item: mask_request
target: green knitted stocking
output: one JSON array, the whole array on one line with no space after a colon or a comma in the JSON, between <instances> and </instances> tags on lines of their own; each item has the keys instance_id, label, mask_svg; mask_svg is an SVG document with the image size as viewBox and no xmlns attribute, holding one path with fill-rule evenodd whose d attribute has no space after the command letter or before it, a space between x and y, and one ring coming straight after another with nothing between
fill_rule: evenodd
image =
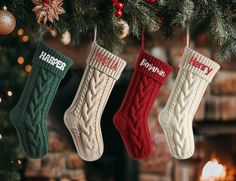
<instances>
[{"instance_id":1,"label":"green knitted stocking","mask_svg":"<svg viewBox=\"0 0 236 181\"><path fill-rule=\"evenodd\" d=\"M22 94L16 106L12 110L10 114L11 120L17 131L20 140L23 146L25 153L28 157L35 158L39 158L43 156L47 153L48 147L48 138L46 125L45 120L51 104L54 97L58 88L59 84L72 64L71 60L59 52L54 49L48 47L44 44L40 43L36 51L33 61L32 71L30 74L25 86Z\"/></svg>"}]
</instances>

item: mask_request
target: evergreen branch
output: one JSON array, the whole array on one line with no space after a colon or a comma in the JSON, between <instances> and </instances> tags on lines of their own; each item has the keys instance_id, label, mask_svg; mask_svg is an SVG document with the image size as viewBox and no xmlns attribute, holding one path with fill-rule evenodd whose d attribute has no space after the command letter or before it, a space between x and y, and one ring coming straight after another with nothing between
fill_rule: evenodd
<instances>
[{"instance_id":1,"label":"evergreen branch","mask_svg":"<svg viewBox=\"0 0 236 181\"><path fill-rule=\"evenodd\" d=\"M140 38L142 28L148 31L154 32L159 30L160 26L162 31L167 38L172 38L185 28L187 22L191 23L191 30L201 29L202 24L206 25L206 29L210 34L213 40L223 47L219 53L219 56L227 58L235 53L234 43L232 43L236 38L236 28L232 20L236 18L236 5L235 0L158 0L158 3L152 4L147 3L143 0L124 0L123 19L127 21L131 29L131 33L134 37ZM60 34L68 30L71 32L73 42L78 44L82 36L88 34L97 25L99 32L99 42L111 51L118 52L125 42L118 39L116 34L121 30L117 25L117 18L113 17L116 8L113 8L113 5L111 1L99 0L89 0L91 1L77 0L63 1L63 7L66 11L66 13L60 16L59 22L55 20L54 23L43 25L38 25L35 20L35 16L31 9L35 6L30 0L26 1L22 0L2 0L1 3L7 5L16 18L18 27L22 27L30 36L30 40L37 42L42 40L46 31L49 27L57 30ZM162 16L164 19L161 26L157 16Z\"/></svg>"}]
</instances>

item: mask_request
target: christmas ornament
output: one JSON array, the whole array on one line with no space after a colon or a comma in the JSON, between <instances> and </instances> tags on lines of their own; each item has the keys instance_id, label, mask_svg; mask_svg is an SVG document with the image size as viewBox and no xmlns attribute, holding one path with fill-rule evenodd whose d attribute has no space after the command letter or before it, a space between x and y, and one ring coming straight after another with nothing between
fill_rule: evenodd
<instances>
[{"instance_id":1,"label":"christmas ornament","mask_svg":"<svg viewBox=\"0 0 236 181\"><path fill-rule=\"evenodd\" d=\"M69 31L67 31L63 33L61 38L61 42L65 45L68 45L71 41L71 35Z\"/></svg>"},{"instance_id":2,"label":"christmas ornament","mask_svg":"<svg viewBox=\"0 0 236 181\"><path fill-rule=\"evenodd\" d=\"M5 35L9 34L15 29L16 23L15 17L8 11L7 10L6 6L4 6L2 11L1 9L0 12L0 35Z\"/></svg>"},{"instance_id":3,"label":"christmas ornament","mask_svg":"<svg viewBox=\"0 0 236 181\"><path fill-rule=\"evenodd\" d=\"M113 3L116 8L115 16L117 17L121 17L123 15L122 11L124 8L124 4L120 2L118 1L120 0L112 0Z\"/></svg>"},{"instance_id":4,"label":"christmas ornament","mask_svg":"<svg viewBox=\"0 0 236 181\"><path fill-rule=\"evenodd\" d=\"M170 96L164 109L160 112L158 117L160 124L163 129L168 145L170 152L172 156L178 159L186 159L192 156L194 152L194 137L192 127L192 122L203 95L208 85L212 80L214 76L220 68L218 64L197 52L187 47L182 58L180 65L180 69L177 76L174 86L171 92Z\"/></svg>"},{"instance_id":5,"label":"christmas ornament","mask_svg":"<svg viewBox=\"0 0 236 181\"><path fill-rule=\"evenodd\" d=\"M115 5L116 8L122 10L124 7L123 3L119 2L116 2Z\"/></svg>"},{"instance_id":6,"label":"christmas ornament","mask_svg":"<svg viewBox=\"0 0 236 181\"><path fill-rule=\"evenodd\" d=\"M120 9L116 11L115 16L117 17L121 17L123 15L122 10L121 11Z\"/></svg>"},{"instance_id":7,"label":"christmas ornament","mask_svg":"<svg viewBox=\"0 0 236 181\"><path fill-rule=\"evenodd\" d=\"M46 154L48 147L48 139L46 126L45 121L47 114L53 99L60 83L63 78L72 64L72 60L71 60L56 50L50 48L45 45L40 43L36 51L33 61L33 67L25 86L22 94L17 104L11 111L10 116L11 120L17 131L20 140L23 146L25 152L28 157L35 158L40 158Z\"/></svg>"},{"instance_id":8,"label":"christmas ornament","mask_svg":"<svg viewBox=\"0 0 236 181\"><path fill-rule=\"evenodd\" d=\"M126 37L129 33L129 26L127 22L122 19L119 19L118 24L120 26L122 26L122 32L117 35L119 39L122 39Z\"/></svg>"},{"instance_id":9,"label":"christmas ornament","mask_svg":"<svg viewBox=\"0 0 236 181\"><path fill-rule=\"evenodd\" d=\"M147 3L152 4L157 2L157 0L146 0Z\"/></svg>"},{"instance_id":10,"label":"christmas ornament","mask_svg":"<svg viewBox=\"0 0 236 181\"><path fill-rule=\"evenodd\" d=\"M96 160L101 157L103 152L104 148L101 130L100 125L101 117L105 106L115 83L119 78L122 72L126 65L125 61L106 50L94 42L90 51L87 61L87 65L81 82L75 97L72 104L65 113L64 117L64 121L66 126L69 130L71 134L78 152L79 156L83 159L88 161L92 161Z\"/></svg>"},{"instance_id":11,"label":"christmas ornament","mask_svg":"<svg viewBox=\"0 0 236 181\"><path fill-rule=\"evenodd\" d=\"M165 81L173 69L167 64L158 59L142 50L141 50L135 66L134 72L130 83L124 99L121 106L118 111L115 115L113 119L114 124L117 129L120 133L127 150L131 158L136 159L144 159L151 153L152 149L152 142L150 134L148 128L148 115L153 105L157 95L160 87Z\"/></svg>"},{"instance_id":12,"label":"christmas ornament","mask_svg":"<svg viewBox=\"0 0 236 181\"><path fill-rule=\"evenodd\" d=\"M42 23L46 24L47 20L48 21L52 23L53 23L54 19L59 20L59 15L65 13L65 10L61 7L63 3L63 0L32 0L32 2L37 6L31 10L36 14L36 17L37 23Z\"/></svg>"}]
</instances>

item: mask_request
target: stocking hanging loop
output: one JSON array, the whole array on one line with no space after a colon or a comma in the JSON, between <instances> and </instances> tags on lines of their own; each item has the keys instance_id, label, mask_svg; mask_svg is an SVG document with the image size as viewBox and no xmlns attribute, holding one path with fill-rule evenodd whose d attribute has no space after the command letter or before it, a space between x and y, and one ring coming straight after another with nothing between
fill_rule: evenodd
<instances>
[{"instance_id":1,"label":"stocking hanging loop","mask_svg":"<svg viewBox=\"0 0 236 181\"><path fill-rule=\"evenodd\" d=\"M187 22L186 29L186 47L189 47L190 39L190 24L191 23Z\"/></svg>"},{"instance_id":2,"label":"stocking hanging loop","mask_svg":"<svg viewBox=\"0 0 236 181\"><path fill-rule=\"evenodd\" d=\"M141 42L142 40L141 45L141 49L144 50L144 42L145 44L144 35L144 28L142 28L142 35Z\"/></svg>"},{"instance_id":3,"label":"stocking hanging loop","mask_svg":"<svg viewBox=\"0 0 236 181\"><path fill-rule=\"evenodd\" d=\"M95 26L94 31L94 38L93 42L96 42L97 36L97 26Z\"/></svg>"}]
</instances>

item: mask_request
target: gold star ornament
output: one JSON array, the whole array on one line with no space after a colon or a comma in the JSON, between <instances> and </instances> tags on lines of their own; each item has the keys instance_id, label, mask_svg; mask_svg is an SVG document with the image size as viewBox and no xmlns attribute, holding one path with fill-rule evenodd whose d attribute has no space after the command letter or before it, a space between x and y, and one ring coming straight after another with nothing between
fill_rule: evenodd
<instances>
[{"instance_id":1,"label":"gold star ornament","mask_svg":"<svg viewBox=\"0 0 236 181\"><path fill-rule=\"evenodd\" d=\"M40 23L46 24L47 22L48 21L52 23L53 23L54 19L59 20L59 15L65 13L65 10L61 7L63 3L63 0L32 0L36 7L35 7L31 10L35 13L37 22L37 23L41 24Z\"/></svg>"}]
</instances>

